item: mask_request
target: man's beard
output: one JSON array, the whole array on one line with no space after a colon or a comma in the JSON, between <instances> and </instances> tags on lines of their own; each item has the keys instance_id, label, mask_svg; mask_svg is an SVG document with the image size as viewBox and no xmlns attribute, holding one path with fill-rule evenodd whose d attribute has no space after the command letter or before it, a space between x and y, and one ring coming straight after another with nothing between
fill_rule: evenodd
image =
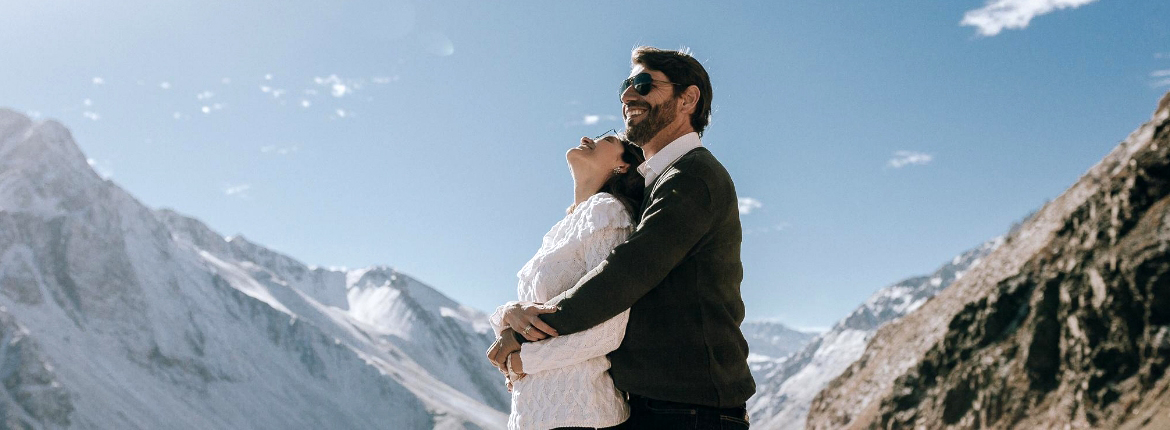
<instances>
[{"instance_id":1,"label":"man's beard","mask_svg":"<svg viewBox=\"0 0 1170 430\"><path fill-rule=\"evenodd\" d=\"M665 128L669 125L676 113L677 98L671 98L669 101L656 106L652 106L647 109L646 118L636 124L629 124L627 119L626 139L637 146L641 146L647 142Z\"/></svg>"}]
</instances>

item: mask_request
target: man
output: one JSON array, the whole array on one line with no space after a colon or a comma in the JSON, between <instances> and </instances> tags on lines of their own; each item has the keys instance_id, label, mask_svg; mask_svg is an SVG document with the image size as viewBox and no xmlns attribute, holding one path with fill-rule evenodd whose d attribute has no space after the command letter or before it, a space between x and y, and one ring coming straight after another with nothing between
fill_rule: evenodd
<instances>
[{"instance_id":1,"label":"man","mask_svg":"<svg viewBox=\"0 0 1170 430\"><path fill-rule=\"evenodd\" d=\"M724 429L748 427L745 405L755 388L746 360L748 349L739 327L745 313L739 288L742 278L740 248L742 236L735 190L730 176L699 139L710 118L712 94L709 78L701 64L687 53L639 46L632 52L632 70L620 93L627 130L626 138L642 147L647 160L637 169L645 178L647 190L640 221L633 234L575 286L545 304L517 303L512 305L504 320L517 334L506 333L487 353L495 365L504 367L509 355L519 350L521 342L583 331L631 308L625 339L619 348L608 355L612 364L610 373L617 388L628 394L632 414L624 427L637 429L670 428Z\"/></svg>"}]
</instances>

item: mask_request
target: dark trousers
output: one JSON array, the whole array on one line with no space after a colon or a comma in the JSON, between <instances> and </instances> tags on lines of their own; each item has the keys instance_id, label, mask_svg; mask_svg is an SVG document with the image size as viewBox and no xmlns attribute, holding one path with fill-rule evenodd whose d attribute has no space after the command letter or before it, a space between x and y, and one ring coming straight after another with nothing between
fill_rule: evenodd
<instances>
[{"instance_id":1,"label":"dark trousers","mask_svg":"<svg viewBox=\"0 0 1170 430\"><path fill-rule=\"evenodd\" d=\"M630 394L629 399L631 414L630 419L618 427L628 430L679 430L684 429L707 430L745 430L749 428L745 406L729 408L718 408L682 403L657 400Z\"/></svg>"}]
</instances>

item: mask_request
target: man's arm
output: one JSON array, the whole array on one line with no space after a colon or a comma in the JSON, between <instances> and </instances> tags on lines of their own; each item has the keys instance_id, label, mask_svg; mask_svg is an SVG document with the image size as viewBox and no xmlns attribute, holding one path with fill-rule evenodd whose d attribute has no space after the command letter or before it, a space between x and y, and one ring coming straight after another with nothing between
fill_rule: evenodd
<instances>
[{"instance_id":1,"label":"man's arm","mask_svg":"<svg viewBox=\"0 0 1170 430\"><path fill-rule=\"evenodd\" d=\"M575 286L547 302L559 306L555 313L540 315L540 318L562 335L579 332L599 324L630 308L635 302L660 283L689 253L695 245L711 227L714 216L711 209L711 195L703 179L671 169L660 182L643 214L641 222L626 242L616 247L603 262L584 276Z\"/></svg>"}]
</instances>

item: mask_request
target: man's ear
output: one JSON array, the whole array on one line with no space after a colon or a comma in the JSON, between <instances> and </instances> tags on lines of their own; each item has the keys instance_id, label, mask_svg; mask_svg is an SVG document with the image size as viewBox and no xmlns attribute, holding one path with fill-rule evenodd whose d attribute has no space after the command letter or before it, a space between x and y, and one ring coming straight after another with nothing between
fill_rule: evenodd
<instances>
[{"instance_id":1,"label":"man's ear","mask_svg":"<svg viewBox=\"0 0 1170 430\"><path fill-rule=\"evenodd\" d=\"M682 103L682 110L688 114L688 116L694 113L697 108L697 104L699 100L701 92L696 85L689 85L680 96Z\"/></svg>"}]
</instances>

